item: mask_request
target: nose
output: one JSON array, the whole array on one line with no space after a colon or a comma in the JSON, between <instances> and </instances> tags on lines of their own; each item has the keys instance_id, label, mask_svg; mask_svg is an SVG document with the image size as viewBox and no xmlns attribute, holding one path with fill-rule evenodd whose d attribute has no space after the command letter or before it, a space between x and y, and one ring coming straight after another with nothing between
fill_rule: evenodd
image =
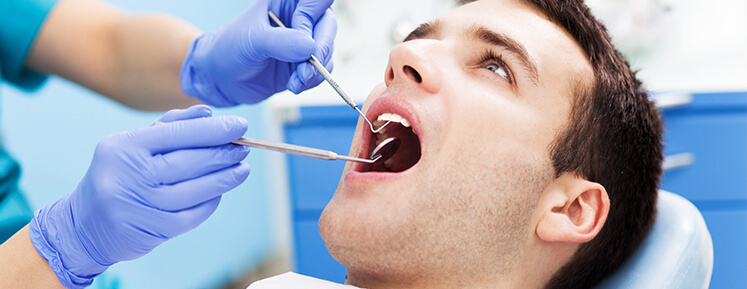
<instances>
[{"instance_id":1,"label":"nose","mask_svg":"<svg viewBox=\"0 0 747 289\"><path fill-rule=\"evenodd\" d=\"M436 93L441 89L443 74L439 66L437 66L438 53L437 40L425 39L420 40L414 40L402 43L394 47L390 53L388 66L385 73L385 83L388 88L393 83L400 83L397 85L414 85L428 93Z\"/></svg>"}]
</instances>

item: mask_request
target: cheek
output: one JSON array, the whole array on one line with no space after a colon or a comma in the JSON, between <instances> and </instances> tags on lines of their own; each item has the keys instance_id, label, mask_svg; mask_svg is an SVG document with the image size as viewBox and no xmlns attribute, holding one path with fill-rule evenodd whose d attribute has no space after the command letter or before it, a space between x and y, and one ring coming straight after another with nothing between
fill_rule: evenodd
<instances>
[{"instance_id":1,"label":"cheek","mask_svg":"<svg viewBox=\"0 0 747 289\"><path fill-rule=\"evenodd\" d=\"M452 116L450 120L449 137L450 147L459 148L461 152L467 149L467 153L479 158L489 158L502 152L528 157L537 154L544 154L549 138L552 134L543 123L544 118L527 104L512 95L501 95L497 93L494 95L464 96L461 101L453 103Z\"/></svg>"},{"instance_id":2,"label":"cheek","mask_svg":"<svg viewBox=\"0 0 747 289\"><path fill-rule=\"evenodd\" d=\"M527 105L516 99L508 99L509 96L481 96L463 96L461 100L453 103L450 109L452 116L448 121L449 128L443 135L443 145L437 155L437 172L431 177L443 180L439 182L441 186L460 187L467 191L478 191L483 188L492 193L509 194L526 189L535 184L545 184L544 180L553 176L548 151L548 146L554 134L545 125L544 118ZM542 189L533 187L528 191L534 191ZM486 197L485 202L491 201Z\"/></svg>"},{"instance_id":3,"label":"cheek","mask_svg":"<svg viewBox=\"0 0 747 289\"><path fill-rule=\"evenodd\" d=\"M551 171L538 160L526 158L509 152L475 157L469 156L442 165L431 173L430 181L417 197L418 201L412 203L412 212L419 212L416 219L418 225L412 229L423 239L437 239L446 244L461 244L468 248L479 248L485 244L493 244L492 248L518 248L532 236L533 229L531 219L542 191L552 178ZM460 251L460 258L482 258L479 256L493 256L494 251ZM501 256L514 256L517 252L502 252ZM440 248L430 248L436 250Z\"/></svg>"}]
</instances>

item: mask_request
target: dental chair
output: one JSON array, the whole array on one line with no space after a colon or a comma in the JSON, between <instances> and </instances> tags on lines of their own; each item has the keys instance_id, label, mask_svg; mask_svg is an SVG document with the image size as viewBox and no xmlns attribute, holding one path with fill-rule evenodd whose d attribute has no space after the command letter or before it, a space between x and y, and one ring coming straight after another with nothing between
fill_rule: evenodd
<instances>
[{"instance_id":1,"label":"dental chair","mask_svg":"<svg viewBox=\"0 0 747 289\"><path fill-rule=\"evenodd\" d=\"M713 246L711 237L704 220L697 208L685 198L666 191L660 191L658 199L658 213L656 221L649 235L638 250L634 254L616 273L609 277L596 288L600 289L647 288L670 288L693 289L708 288L710 282L713 266Z\"/></svg>"}]
</instances>

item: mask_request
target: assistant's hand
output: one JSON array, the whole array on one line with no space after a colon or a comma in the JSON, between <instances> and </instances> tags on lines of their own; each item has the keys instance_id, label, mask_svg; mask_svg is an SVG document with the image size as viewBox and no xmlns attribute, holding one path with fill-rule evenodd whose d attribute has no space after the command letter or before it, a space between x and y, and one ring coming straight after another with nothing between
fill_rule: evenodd
<instances>
[{"instance_id":1,"label":"assistant's hand","mask_svg":"<svg viewBox=\"0 0 747 289\"><path fill-rule=\"evenodd\" d=\"M37 211L30 225L30 237L36 249L49 264L63 285L69 288L81 288L90 284L93 278L116 262L138 258L165 241L192 229L208 218L218 206L222 194L241 184L249 174L249 166L241 162L250 150L246 147L229 143L242 137L247 128L246 120L239 117L211 117L211 109L203 104L184 110L174 110L165 114L159 121L167 123L112 135L102 140L96 148L92 162L85 176L72 193Z\"/></svg>"},{"instance_id":2,"label":"assistant's hand","mask_svg":"<svg viewBox=\"0 0 747 289\"><path fill-rule=\"evenodd\" d=\"M328 70L332 69L331 57L334 37L336 33L336 22L330 6L333 0L256 0L247 10L220 29L217 33L205 33L194 41L185 59L180 76L180 84L185 94L199 99L208 104L216 106L230 106L255 103L286 89L298 93L317 85L324 79L307 61L313 53ZM270 10L278 16L288 28L273 27L268 15Z\"/></svg>"}]
</instances>

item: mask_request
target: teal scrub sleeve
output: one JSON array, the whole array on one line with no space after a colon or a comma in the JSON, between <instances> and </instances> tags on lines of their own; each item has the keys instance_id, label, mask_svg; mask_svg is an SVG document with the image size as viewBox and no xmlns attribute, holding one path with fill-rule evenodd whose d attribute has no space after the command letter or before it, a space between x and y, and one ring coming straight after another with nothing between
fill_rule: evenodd
<instances>
[{"instance_id":1,"label":"teal scrub sleeve","mask_svg":"<svg viewBox=\"0 0 747 289\"><path fill-rule=\"evenodd\" d=\"M42 84L46 76L28 69L23 66L27 55L45 18L54 5L57 0L2 0L0 3L0 76L4 79L17 85L18 87L29 90L37 87Z\"/></svg>"},{"instance_id":2,"label":"teal scrub sleeve","mask_svg":"<svg viewBox=\"0 0 747 289\"><path fill-rule=\"evenodd\" d=\"M0 243L4 242L30 221L33 216L33 212L24 196L18 188L18 182L20 175L20 167L17 162L10 157L0 144Z\"/></svg>"},{"instance_id":3,"label":"teal scrub sleeve","mask_svg":"<svg viewBox=\"0 0 747 289\"><path fill-rule=\"evenodd\" d=\"M27 224L28 224L33 216L33 212L30 208L23 194L15 188L0 199L0 243L4 242Z\"/></svg>"}]
</instances>

